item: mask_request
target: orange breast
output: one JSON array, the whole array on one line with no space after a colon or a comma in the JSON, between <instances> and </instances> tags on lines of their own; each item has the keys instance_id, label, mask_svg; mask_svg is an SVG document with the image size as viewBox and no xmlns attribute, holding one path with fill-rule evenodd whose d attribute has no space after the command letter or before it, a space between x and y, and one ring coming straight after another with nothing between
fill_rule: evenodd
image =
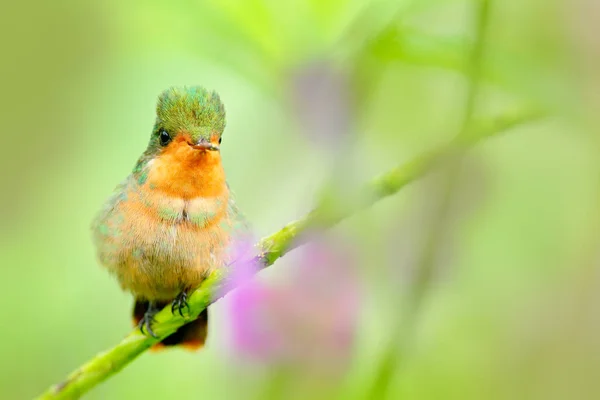
<instances>
[{"instance_id":1,"label":"orange breast","mask_svg":"<svg viewBox=\"0 0 600 400\"><path fill-rule=\"evenodd\" d=\"M185 135L177 137L150 165L147 183L152 188L162 192L169 196L190 199L200 197L213 197L220 196L226 188L225 176L219 151L204 151L191 148Z\"/></svg>"},{"instance_id":2,"label":"orange breast","mask_svg":"<svg viewBox=\"0 0 600 400\"><path fill-rule=\"evenodd\" d=\"M106 265L119 279L123 287L139 297L151 300L170 300L182 290L198 286L211 270L223 264L233 222L228 212L229 194L219 153L215 151L202 151L191 148L184 139L176 138L162 153L147 165L148 171L147 179L142 184L132 177L121 201L110 211L102 222L107 233L98 236L101 257Z\"/></svg>"},{"instance_id":3,"label":"orange breast","mask_svg":"<svg viewBox=\"0 0 600 400\"><path fill-rule=\"evenodd\" d=\"M143 298L151 300L169 300L184 289L197 287L212 270L222 265L226 256L226 249L229 243L232 222L227 212L228 195L210 199L202 198L186 200L159 195L155 191L138 190L129 192L127 199L116 207L114 216L118 218L119 235L104 240L116 250L114 263L107 266L116 274L124 288Z\"/></svg>"}]
</instances>

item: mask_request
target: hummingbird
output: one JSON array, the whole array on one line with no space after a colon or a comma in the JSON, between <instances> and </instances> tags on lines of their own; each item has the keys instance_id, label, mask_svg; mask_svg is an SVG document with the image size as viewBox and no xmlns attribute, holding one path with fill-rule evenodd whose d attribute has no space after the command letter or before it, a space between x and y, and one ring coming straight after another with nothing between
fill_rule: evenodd
<instances>
[{"instance_id":1,"label":"hummingbird","mask_svg":"<svg viewBox=\"0 0 600 400\"><path fill-rule=\"evenodd\" d=\"M225 123L225 109L217 93L198 86L170 87L159 95L156 107L156 118L148 145L128 177L117 186L92 224L93 236L99 260L117 279L123 289L132 293L135 298L133 313L134 324L149 335L156 336L152 329L153 318L159 310L169 304L173 313L182 311L187 305L188 294L200 285L213 270L227 264L228 249L236 232L247 230L246 222L236 205L226 180L220 151ZM203 346L207 336L208 314L205 309L198 319L187 324L161 342L156 347L179 345L194 350Z\"/></svg>"}]
</instances>

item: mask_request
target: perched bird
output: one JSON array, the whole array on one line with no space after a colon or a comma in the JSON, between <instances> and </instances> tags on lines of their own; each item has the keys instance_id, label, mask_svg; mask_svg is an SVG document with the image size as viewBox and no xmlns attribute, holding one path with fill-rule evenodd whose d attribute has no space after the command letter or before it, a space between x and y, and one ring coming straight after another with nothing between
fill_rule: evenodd
<instances>
[{"instance_id":1,"label":"perched bird","mask_svg":"<svg viewBox=\"0 0 600 400\"><path fill-rule=\"evenodd\" d=\"M164 305L172 304L172 311L181 313L186 306L188 293L199 286L211 271L227 262L227 248L235 233L246 229L245 221L237 209L226 181L220 153L220 147L225 126L225 110L217 93L197 86L191 87L171 87L159 95L156 110L156 121L147 147L130 175L118 186L93 223L94 240L100 261L119 281L123 289L129 291L135 296L134 321L142 330L155 337L152 327L153 317ZM176 332L162 341L162 345L182 345L193 350L201 347L206 339L208 316L206 309L198 319L182 327Z\"/></svg>"}]
</instances>

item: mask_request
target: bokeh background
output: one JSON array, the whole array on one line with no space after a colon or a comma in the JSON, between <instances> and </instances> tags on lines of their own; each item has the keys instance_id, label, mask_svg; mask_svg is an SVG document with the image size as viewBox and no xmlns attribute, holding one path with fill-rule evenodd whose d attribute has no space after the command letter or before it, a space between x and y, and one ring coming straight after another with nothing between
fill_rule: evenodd
<instances>
[{"instance_id":1,"label":"bokeh background","mask_svg":"<svg viewBox=\"0 0 600 400\"><path fill-rule=\"evenodd\" d=\"M61 0L50 2L4 2L0 13L2 141L0 167L0 399L33 398L95 354L119 341L130 329L131 299L96 261L89 224L107 196L130 171L146 145L153 124L156 95L170 85L199 84L219 91L228 113L222 152L228 179L258 236L265 236L309 211L333 175L344 191L451 139L460 130L470 73L469 54L475 40L477 0L269 0L84 2ZM414 399L463 398L584 399L600 395L600 281L598 255L600 56L600 7L594 0L492 0L474 115L481 120L530 105L548 112L547 119L523 125L476 146L451 168L444 168L344 222L336 230L358 253L361 286L359 322L342 378L332 378L332 385L291 383L283 398L367 398ZM144 355L86 396L90 399L260 398L273 373L261 366L237 362L227 348L223 301L212 306L208 348L197 354L178 350ZM295 254L291 253L263 275L284 274ZM423 283L413 278L424 265L431 270ZM418 303L407 301L421 284Z\"/></svg>"}]
</instances>

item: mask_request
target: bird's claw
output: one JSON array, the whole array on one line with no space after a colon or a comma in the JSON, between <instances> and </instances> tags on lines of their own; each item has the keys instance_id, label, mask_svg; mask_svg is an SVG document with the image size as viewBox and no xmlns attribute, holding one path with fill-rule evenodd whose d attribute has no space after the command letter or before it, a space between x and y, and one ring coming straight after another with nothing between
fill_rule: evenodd
<instances>
[{"instance_id":1,"label":"bird's claw","mask_svg":"<svg viewBox=\"0 0 600 400\"><path fill-rule=\"evenodd\" d=\"M187 301L188 297L188 295L186 291L182 291L173 301L171 309L171 310L174 315L177 311L179 313L181 317L184 317L183 312L183 308L188 308L188 312L189 310L189 306Z\"/></svg>"},{"instance_id":2,"label":"bird's claw","mask_svg":"<svg viewBox=\"0 0 600 400\"><path fill-rule=\"evenodd\" d=\"M146 312L140 321L139 320L138 326L142 334L146 334L146 332L155 339L159 337L153 332L152 325L154 321L154 317L158 311L151 307L146 311Z\"/></svg>"}]
</instances>

